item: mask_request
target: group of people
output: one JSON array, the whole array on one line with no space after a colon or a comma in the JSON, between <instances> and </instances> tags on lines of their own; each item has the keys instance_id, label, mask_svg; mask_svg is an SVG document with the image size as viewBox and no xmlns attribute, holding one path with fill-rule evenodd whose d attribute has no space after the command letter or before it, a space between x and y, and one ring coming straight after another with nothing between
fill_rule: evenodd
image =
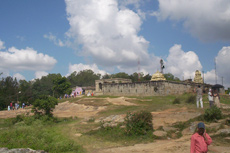
<instances>
[{"instance_id":1,"label":"group of people","mask_svg":"<svg viewBox=\"0 0 230 153\"><path fill-rule=\"evenodd\" d=\"M12 101L8 107L8 111L13 110L18 110L20 107L19 103L16 102L14 106L13 107L13 103ZM25 103L22 103L22 104L21 108L25 108Z\"/></svg>"},{"instance_id":2,"label":"group of people","mask_svg":"<svg viewBox=\"0 0 230 153\"><path fill-rule=\"evenodd\" d=\"M219 109L220 107L220 98L218 92L218 90L217 89L213 91L210 87L208 94L208 97L210 108L214 106L214 105L218 107ZM203 92L201 88L200 89L200 85L198 85L198 87L196 91L197 95L197 108L199 108L199 104L200 102L200 107L203 108L203 102L202 98Z\"/></svg>"}]
</instances>

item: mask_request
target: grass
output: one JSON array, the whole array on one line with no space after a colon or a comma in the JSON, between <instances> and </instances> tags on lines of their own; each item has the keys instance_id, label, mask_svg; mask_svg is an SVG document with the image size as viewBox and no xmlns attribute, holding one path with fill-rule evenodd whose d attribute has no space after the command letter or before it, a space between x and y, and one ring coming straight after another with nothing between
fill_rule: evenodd
<instances>
[{"instance_id":1,"label":"grass","mask_svg":"<svg viewBox=\"0 0 230 153\"><path fill-rule=\"evenodd\" d=\"M66 136L64 135L60 132L62 127L62 126L67 123L59 123L45 124L40 120L35 120L31 125L27 125L23 122L19 122L6 128L1 128L0 134L1 136L0 147L6 147L10 149L13 148L30 148L36 150L43 150L47 151L51 153L69 152L70 153L75 152L80 153L84 152L84 149ZM2 123L4 123L2 119L1 121L1 127L2 127ZM8 122L11 120L7 120Z\"/></svg>"}]
</instances>

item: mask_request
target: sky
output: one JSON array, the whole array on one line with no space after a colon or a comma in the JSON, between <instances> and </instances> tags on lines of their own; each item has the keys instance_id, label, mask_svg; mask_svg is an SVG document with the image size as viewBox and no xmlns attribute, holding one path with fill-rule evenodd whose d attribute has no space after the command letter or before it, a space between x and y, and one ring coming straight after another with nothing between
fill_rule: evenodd
<instances>
[{"instance_id":1,"label":"sky","mask_svg":"<svg viewBox=\"0 0 230 153\"><path fill-rule=\"evenodd\" d=\"M112 74L120 72L131 74L135 72L141 72L152 75L160 69L160 59L163 59L165 68L163 73L171 73L182 80L189 79L194 79L196 69L200 70L205 83L214 84L223 84L226 88L230 86L230 0L133 0L34 0L30 1L26 0L0 0L0 72L4 72L2 76L11 76L20 79L30 80L43 77L51 73L59 73L63 76L68 76L74 71L78 72L87 69L92 69L95 73L106 74Z\"/></svg>"}]
</instances>

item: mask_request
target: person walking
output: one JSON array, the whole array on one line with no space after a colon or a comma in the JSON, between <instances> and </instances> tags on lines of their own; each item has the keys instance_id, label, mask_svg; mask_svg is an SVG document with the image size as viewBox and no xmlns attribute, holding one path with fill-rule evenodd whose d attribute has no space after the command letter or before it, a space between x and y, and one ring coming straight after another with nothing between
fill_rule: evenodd
<instances>
[{"instance_id":1,"label":"person walking","mask_svg":"<svg viewBox=\"0 0 230 153\"><path fill-rule=\"evenodd\" d=\"M208 96L210 108L214 106L214 101L213 92L211 88L210 87L208 94Z\"/></svg>"},{"instance_id":2,"label":"person walking","mask_svg":"<svg viewBox=\"0 0 230 153\"><path fill-rule=\"evenodd\" d=\"M202 88L201 90L200 85L198 85L198 87L196 91L197 95L197 108L199 108L199 102L202 109L203 107L202 94Z\"/></svg>"},{"instance_id":3,"label":"person walking","mask_svg":"<svg viewBox=\"0 0 230 153\"><path fill-rule=\"evenodd\" d=\"M206 133L205 126L203 122L200 122L199 124L198 122L197 129L196 133L192 135L191 140L190 153L207 153L208 151L208 144L209 146L212 142L212 140L210 136Z\"/></svg>"}]
</instances>

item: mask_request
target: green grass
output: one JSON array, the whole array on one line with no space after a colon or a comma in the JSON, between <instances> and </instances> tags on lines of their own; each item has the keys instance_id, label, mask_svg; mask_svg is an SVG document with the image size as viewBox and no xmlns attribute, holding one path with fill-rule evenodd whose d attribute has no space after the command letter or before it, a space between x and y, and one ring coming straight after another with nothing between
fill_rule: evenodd
<instances>
[{"instance_id":1,"label":"green grass","mask_svg":"<svg viewBox=\"0 0 230 153\"><path fill-rule=\"evenodd\" d=\"M121 128L119 126L115 127L106 127L96 131L91 131L84 134L93 137L95 137L99 139L99 141L109 141L115 143L119 143L119 145L124 146L129 145L133 145L139 143L143 143L152 142L154 141L154 137L152 132L150 130L146 135L142 135L136 136L135 135L127 136L125 132L125 129Z\"/></svg>"},{"instance_id":2,"label":"green grass","mask_svg":"<svg viewBox=\"0 0 230 153\"><path fill-rule=\"evenodd\" d=\"M67 123L53 123L45 124L40 120L35 120L31 125L27 125L23 122L19 122L6 128L6 127L1 129L0 134L1 136L0 147L6 147L10 149L13 148L30 148L36 150L44 150L51 153L70 152L77 152L81 153L84 152L83 148L77 144L72 140L71 140L60 132L62 127L62 126ZM1 119L1 128L3 123Z\"/></svg>"}]
</instances>

